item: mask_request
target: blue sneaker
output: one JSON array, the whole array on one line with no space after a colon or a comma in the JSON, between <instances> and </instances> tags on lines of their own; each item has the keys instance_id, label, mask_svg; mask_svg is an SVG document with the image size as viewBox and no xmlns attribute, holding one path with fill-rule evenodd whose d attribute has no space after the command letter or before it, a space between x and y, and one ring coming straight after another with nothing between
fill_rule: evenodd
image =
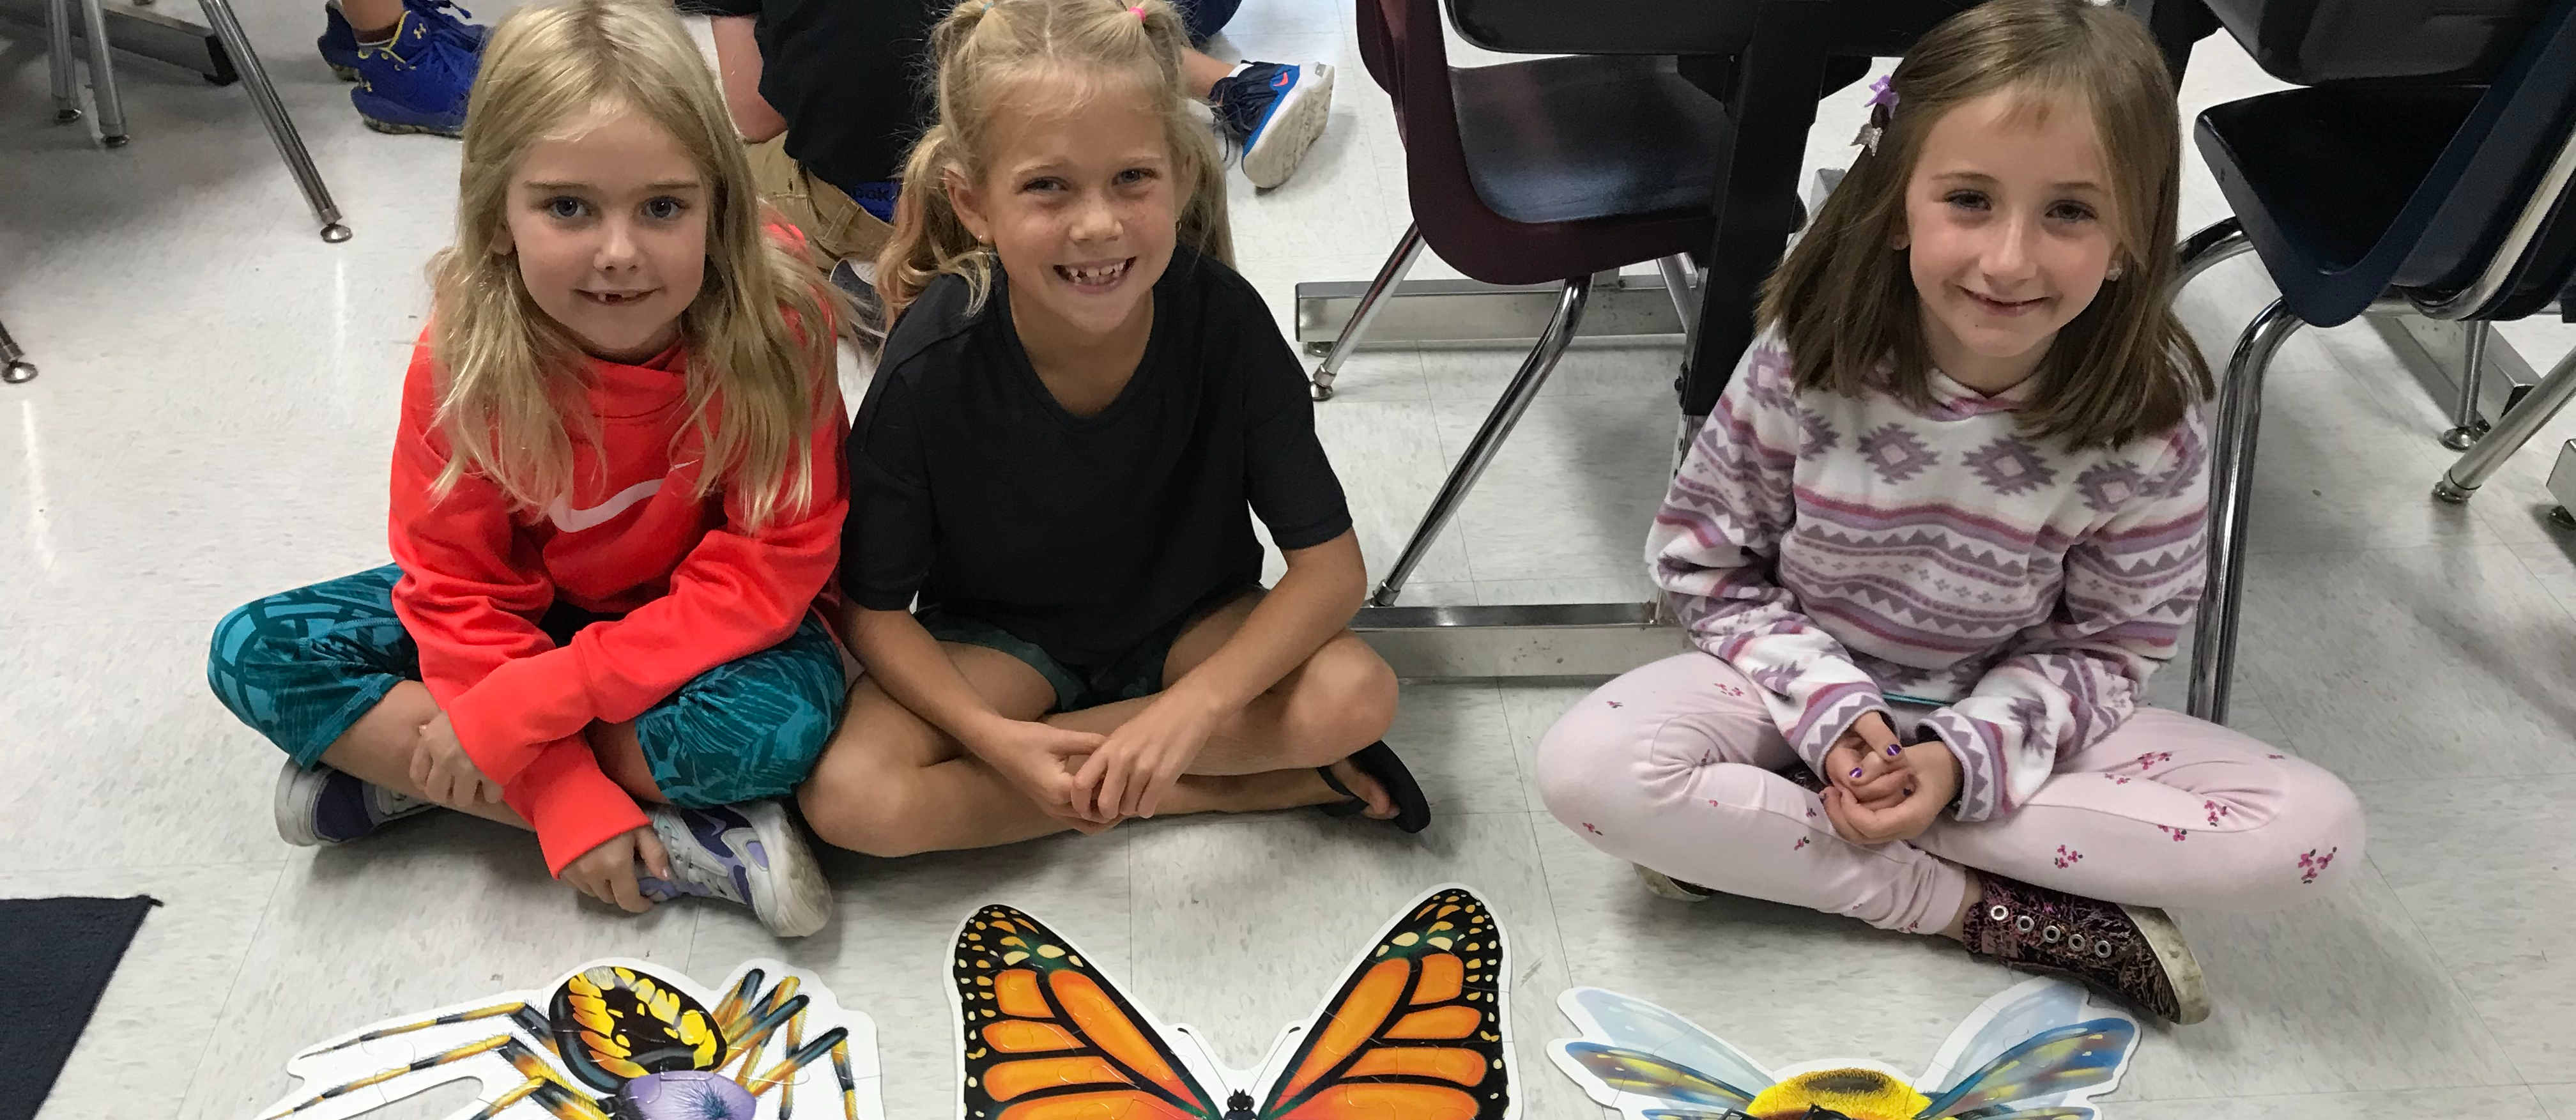
<instances>
[{"instance_id":1,"label":"blue sneaker","mask_svg":"<svg viewBox=\"0 0 2576 1120\"><path fill-rule=\"evenodd\" d=\"M359 45L355 31L337 0L325 3L326 31L317 40L317 49L328 66L342 80L355 82L359 77ZM487 26L466 22L459 17L470 17L472 13L447 0L406 0L406 8L428 23L432 34L447 36L478 55L491 30Z\"/></svg>"},{"instance_id":2,"label":"blue sneaker","mask_svg":"<svg viewBox=\"0 0 2576 1120\"><path fill-rule=\"evenodd\" d=\"M670 857L671 879L658 879L638 868L639 885L644 895L659 903L681 897L712 897L748 906L771 932L781 937L803 937L826 926L833 910L832 891L809 845L782 805L774 800L703 809L648 805L646 813Z\"/></svg>"},{"instance_id":3,"label":"blue sneaker","mask_svg":"<svg viewBox=\"0 0 2576 1120\"><path fill-rule=\"evenodd\" d=\"M1215 84L1210 97L1218 119L1241 158L1241 169L1258 189L1271 189L1287 181L1323 130L1328 117L1334 78L1333 67L1320 63L1297 65L1255 62Z\"/></svg>"},{"instance_id":4,"label":"blue sneaker","mask_svg":"<svg viewBox=\"0 0 2576 1120\"><path fill-rule=\"evenodd\" d=\"M290 760L286 763L277 782L273 805L274 819L282 839L292 845L310 847L344 843L367 836L385 824L435 808L432 802L405 797L322 764L306 771Z\"/></svg>"},{"instance_id":5,"label":"blue sneaker","mask_svg":"<svg viewBox=\"0 0 2576 1120\"><path fill-rule=\"evenodd\" d=\"M437 33L431 20L407 8L390 44L362 46L358 53L359 80L350 97L367 127L386 133L422 133L453 137L462 135L470 92L481 57L453 36Z\"/></svg>"}]
</instances>

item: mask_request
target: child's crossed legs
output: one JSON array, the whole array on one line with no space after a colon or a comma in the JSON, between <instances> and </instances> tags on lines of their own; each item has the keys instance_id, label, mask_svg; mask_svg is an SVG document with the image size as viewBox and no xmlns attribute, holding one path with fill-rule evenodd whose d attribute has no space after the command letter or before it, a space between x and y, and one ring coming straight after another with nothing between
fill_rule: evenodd
<instances>
[{"instance_id":1,"label":"child's crossed legs","mask_svg":"<svg viewBox=\"0 0 2576 1120\"><path fill-rule=\"evenodd\" d=\"M873 679L863 678L852 688L847 717L799 795L808 823L828 843L881 857L1006 844L1087 825L1049 812L1000 771L886 693ZM1394 674L1358 636L1344 631L1224 723L1202 749L1159 812L1172 814L1277 810L1340 801L1316 769L1329 766L1343 786L1367 803L1370 817L1392 818L1395 805L1381 784L1345 760L1383 736L1392 721L1397 697ZM1035 668L1008 653L977 645L941 642L956 669L1001 716L1106 736L1146 709L1157 697L1147 696L1056 714L1058 690ZM1248 594L1189 624L1173 641L1160 675L1166 688L1209 658L1241 628L1260 598Z\"/></svg>"}]
</instances>

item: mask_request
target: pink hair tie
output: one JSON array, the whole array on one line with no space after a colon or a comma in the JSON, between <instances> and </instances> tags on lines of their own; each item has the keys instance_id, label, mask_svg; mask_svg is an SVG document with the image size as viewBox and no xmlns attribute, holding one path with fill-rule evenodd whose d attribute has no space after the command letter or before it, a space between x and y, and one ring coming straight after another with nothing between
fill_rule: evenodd
<instances>
[{"instance_id":1,"label":"pink hair tie","mask_svg":"<svg viewBox=\"0 0 2576 1120\"><path fill-rule=\"evenodd\" d=\"M1140 23L1144 21L1146 17L1144 9L1141 4L1128 7L1127 11L1138 19Z\"/></svg>"}]
</instances>

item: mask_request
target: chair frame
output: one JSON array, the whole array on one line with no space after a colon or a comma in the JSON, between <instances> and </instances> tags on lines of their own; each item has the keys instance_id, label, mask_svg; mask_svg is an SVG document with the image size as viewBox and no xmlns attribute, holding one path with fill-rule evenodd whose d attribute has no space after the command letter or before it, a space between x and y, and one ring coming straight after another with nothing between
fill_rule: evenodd
<instances>
[{"instance_id":1,"label":"chair frame","mask_svg":"<svg viewBox=\"0 0 2576 1120\"><path fill-rule=\"evenodd\" d=\"M2264 381L2270 362L2284 342L2306 323L2276 298L2241 333L2220 387L2211 458L2207 587L2195 622L2188 709L2196 717L2223 724L2229 711L2242 595L2246 531ZM2471 362L2482 361L2484 316L2503 297L2555 207L2576 204L2569 194L2576 181L2576 129L2567 131L2554 158L2475 281L2451 297L2429 301L2403 290L2382 294L2366 314L2410 313L2471 324ZM2488 432L2477 437L2433 489L2433 497L2453 504L2466 502L2494 471L2576 397L2576 352L2560 359L2548 374ZM2180 266L2171 290L2178 296L2190 280L2223 260L2252 251L2253 245L2233 216L2194 233L2179 246ZM2467 386L2473 411L2475 385Z\"/></svg>"}]
</instances>

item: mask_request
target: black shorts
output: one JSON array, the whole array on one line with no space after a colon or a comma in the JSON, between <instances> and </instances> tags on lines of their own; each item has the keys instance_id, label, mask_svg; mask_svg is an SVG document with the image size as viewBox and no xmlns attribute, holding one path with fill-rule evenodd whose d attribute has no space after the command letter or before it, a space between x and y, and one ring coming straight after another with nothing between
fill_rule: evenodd
<instances>
[{"instance_id":1,"label":"black shorts","mask_svg":"<svg viewBox=\"0 0 2576 1120\"><path fill-rule=\"evenodd\" d=\"M1210 596L1202 604L1103 661L1089 664L1069 662L989 620L967 612L934 605L920 610L915 618L938 641L990 648L1009 655L1035 669L1055 691L1056 703L1051 712L1077 711L1155 694L1166 688L1165 670L1171 647L1191 625L1246 596L1263 592L1257 584Z\"/></svg>"}]
</instances>

